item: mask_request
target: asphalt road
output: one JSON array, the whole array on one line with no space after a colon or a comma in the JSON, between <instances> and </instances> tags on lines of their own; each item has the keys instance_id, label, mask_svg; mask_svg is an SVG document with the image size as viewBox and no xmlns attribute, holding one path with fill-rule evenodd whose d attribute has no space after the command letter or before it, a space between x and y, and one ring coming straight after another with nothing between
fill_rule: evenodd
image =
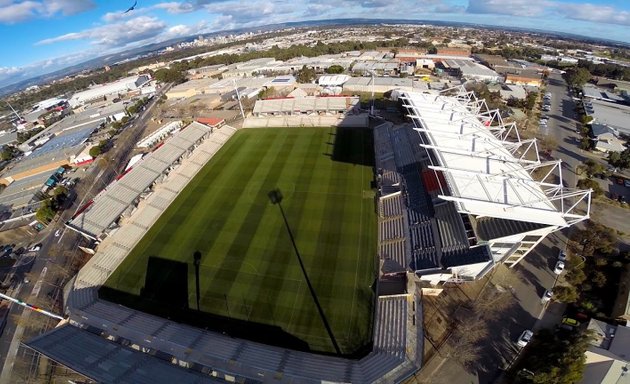
<instances>
[{"instance_id":1,"label":"asphalt road","mask_svg":"<svg viewBox=\"0 0 630 384\"><path fill-rule=\"evenodd\" d=\"M558 148L551 153L554 158L562 160L562 169L564 186L574 188L577 181L575 171L579 165L587 159L584 152L579 147L581 136L575 130L581 125L576 119L575 104L568 92L567 84L559 73L552 73L548 79L547 92L552 93L551 106L550 112L543 112L543 116L548 116L549 120L546 129L541 129L541 132L554 138L558 144Z\"/></svg>"},{"instance_id":2,"label":"asphalt road","mask_svg":"<svg viewBox=\"0 0 630 384\"><path fill-rule=\"evenodd\" d=\"M115 148L111 148L105 155L108 159L106 167L100 168L97 161L87 168L82 178L75 188L77 196L72 205L63 212L58 220L50 225L33 239L31 243L43 243L39 253L29 268L31 276L38 276L38 280L23 284L23 274L18 277L18 281L13 288L14 296L26 302L37 300L37 297L51 297L58 294L59 287L52 284L62 278L62 269L55 266L64 263L54 254L50 254L51 247L66 250L72 250L76 253L81 252L77 247L82 242L88 243L81 235L64 227L64 225L84 203L97 194L118 176L129 160L136 143L141 137L152 109L161 95L168 90L171 86L164 86L153 100L149 102L146 109L119 134L125 139L114 138ZM0 376L0 384L11 383L11 373L18 351L19 343L22 339L24 331L23 324L16 324L14 318L21 318L21 323L29 322L30 316L45 316L25 309L21 306L12 305L5 330L0 338L0 365L2 369ZM53 235L58 230L62 231L58 238ZM45 276L41 275L45 269Z\"/></svg>"}]
</instances>

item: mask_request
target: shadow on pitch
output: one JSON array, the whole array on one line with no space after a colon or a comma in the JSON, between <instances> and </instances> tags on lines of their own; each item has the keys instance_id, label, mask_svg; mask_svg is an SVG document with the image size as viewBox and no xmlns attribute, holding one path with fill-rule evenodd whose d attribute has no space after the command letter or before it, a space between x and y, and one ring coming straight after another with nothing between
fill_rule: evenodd
<instances>
[{"instance_id":1,"label":"shadow on pitch","mask_svg":"<svg viewBox=\"0 0 630 384\"><path fill-rule=\"evenodd\" d=\"M194 260L192 255L198 252L191 252L191 258L190 263L186 263L153 256L148 258L145 282L138 295L105 286L101 287L98 294L99 298L120 304L130 308L174 321L217 332L233 337L248 339L254 341L303 351L312 352L306 342L288 333L278 326L271 325L214 314L204 310L198 311L193 304L192 309L189 304L189 268L194 271ZM195 293L190 292L194 302ZM203 282L203 274L199 277Z\"/></svg>"}]
</instances>

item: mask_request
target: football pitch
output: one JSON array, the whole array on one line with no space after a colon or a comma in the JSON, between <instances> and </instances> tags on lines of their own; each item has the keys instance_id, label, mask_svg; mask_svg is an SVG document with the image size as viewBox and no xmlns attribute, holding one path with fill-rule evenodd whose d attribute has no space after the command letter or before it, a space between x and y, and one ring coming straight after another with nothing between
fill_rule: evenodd
<instances>
[{"instance_id":1,"label":"football pitch","mask_svg":"<svg viewBox=\"0 0 630 384\"><path fill-rule=\"evenodd\" d=\"M101 297L131 307L178 321L272 344L317 352L331 353L335 351L306 284L279 206L270 203L269 192L278 188L283 197L281 206L312 285L343 354L352 355L369 347L371 341L374 299L373 284L376 277L376 218L373 183L373 142L371 130L347 128L267 128L239 130L200 171L156 222L107 281L100 292ZM200 262L195 268L195 253Z\"/></svg>"}]
</instances>

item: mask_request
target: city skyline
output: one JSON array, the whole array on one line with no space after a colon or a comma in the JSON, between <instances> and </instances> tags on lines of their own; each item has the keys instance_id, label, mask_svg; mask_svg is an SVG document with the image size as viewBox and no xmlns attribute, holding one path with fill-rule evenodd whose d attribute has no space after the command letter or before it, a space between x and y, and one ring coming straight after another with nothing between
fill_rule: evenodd
<instances>
[{"instance_id":1,"label":"city skyline","mask_svg":"<svg viewBox=\"0 0 630 384\"><path fill-rule=\"evenodd\" d=\"M134 10L124 13L133 1L108 2L88 0L50 0L28 1L2 0L0 4L0 36L5 43L2 47L0 66L0 87L51 72L97 57L148 44L176 38L226 30L289 22L343 18L362 18L401 19L473 23L503 27L514 27L569 33L630 43L630 5L620 0L572 0L568 1L536 0L424 0L417 1L399 0L366 0L358 2L325 0L317 2L280 0L268 2L257 1L247 2L229 0L221 1L198 0L194 1L139 1ZM418 9L417 13L409 13L409 9Z\"/></svg>"}]
</instances>

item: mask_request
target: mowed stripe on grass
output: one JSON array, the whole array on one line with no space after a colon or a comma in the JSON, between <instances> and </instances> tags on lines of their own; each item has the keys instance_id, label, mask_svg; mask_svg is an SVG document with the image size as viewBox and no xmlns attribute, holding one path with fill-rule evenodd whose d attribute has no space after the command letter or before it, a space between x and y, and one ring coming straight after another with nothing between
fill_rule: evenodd
<instances>
[{"instance_id":1,"label":"mowed stripe on grass","mask_svg":"<svg viewBox=\"0 0 630 384\"><path fill-rule=\"evenodd\" d=\"M189 307L196 308L193 253L198 250L202 255L200 279L201 310L213 314L277 326L308 343L312 350L333 352L332 346L305 283L279 209L268 201L268 192L277 187L284 196L282 204L310 278L337 340L345 353L351 353L368 343L371 337L373 294L369 287L375 275L376 219L370 185L372 178L372 131L359 129L344 131L346 139L334 149L337 131L333 128L270 128L239 131L197 175L158 220L106 283L110 287L139 296L145 281L147 260L151 256L188 263ZM345 158L362 159L360 163L339 161L332 156L340 151L352 154Z\"/></svg>"}]
</instances>

